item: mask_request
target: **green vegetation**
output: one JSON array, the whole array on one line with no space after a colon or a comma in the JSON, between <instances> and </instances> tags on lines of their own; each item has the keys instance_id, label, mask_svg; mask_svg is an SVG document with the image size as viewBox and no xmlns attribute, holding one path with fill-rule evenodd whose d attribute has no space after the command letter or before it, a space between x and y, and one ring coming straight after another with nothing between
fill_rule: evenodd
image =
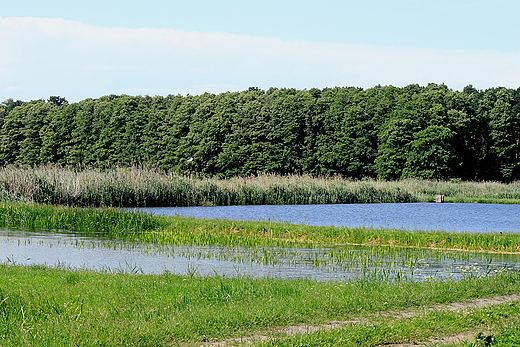
<instances>
[{"instance_id":1,"label":"green vegetation","mask_svg":"<svg viewBox=\"0 0 520 347\"><path fill-rule=\"evenodd\" d=\"M343 330L280 341L288 345L295 341L335 341L342 344L353 332L369 341L382 343L420 339L432 334L482 327L499 317L507 321L518 312L518 303L503 306L491 311L476 310L474 315L450 314L431 314L408 321L397 321L393 323L378 314L394 311L520 292L520 275L510 273L487 278L469 277L461 281L405 282L395 284L368 281L348 282L317 282L306 280L247 279L183 277L168 274L160 275L130 275L95 273L85 271L0 265L0 344L4 346L30 345L35 346L90 346L94 345L115 346L126 345L145 346L199 345L203 342L218 341L233 337L249 336L282 327L306 324L322 324L330 321L372 317L373 327L362 325Z\"/></svg>"},{"instance_id":2,"label":"green vegetation","mask_svg":"<svg viewBox=\"0 0 520 347\"><path fill-rule=\"evenodd\" d=\"M280 338L256 345L259 346L359 346L378 346L383 345L416 342L426 342L437 339L439 343L445 338L458 335L465 332L470 332L464 336L471 335L471 342L464 342L464 346L480 347L489 346L516 346L520 341L520 336L514 336L513 328L517 333L519 329L513 326L519 322L520 303L517 302L497 307L478 309L474 308L463 312L428 312L423 315L409 319L381 318L373 320L370 324L354 325L331 331L325 331ZM497 336L482 332L490 330L501 332Z\"/></svg>"},{"instance_id":3,"label":"green vegetation","mask_svg":"<svg viewBox=\"0 0 520 347\"><path fill-rule=\"evenodd\" d=\"M405 248L520 253L520 234L482 234L320 227L264 222L250 222L153 216L141 213L128 213L112 207L403 202L427 202L442 194L447 202L520 203L520 130L520 89L495 88L479 91L470 86L459 92L431 83L427 86L314 89L308 90L251 88L245 92L161 97L112 95L71 104L59 97L27 102L6 100L0 108L0 227L85 232L122 240L135 240L161 245L202 245L311 247L334 246L328 256L335 266L352 255L342 245L370 245L376 254ZM520 344L519 302L458 312L424 312L427 306L520 292L520 274L503 270L484 278L470 272L463 280L416 282L374 276L347 282L318 282L306 280L259 279L185 276L100 273L62 268L0 264L0 345L147 346L193 345L261 334L279 337L274 341L257 341L259 345L369 346L422 340L465 332L476 333L475 346ZM278 329L294 326L324 325L337 321L358 321L330 331L325 330L286 337ZM395 315L416 308L424 314L408 318Z\"/></svg>"},{"instance_id":4,"label":"green vegetation","mask_svg":"<svg viewBox=\"0 0 520 347\"><path fill-rule=\"evenodd\" d=\"M432 231L409 231L385 229L321 227L279 223L206 220L178 217L168 217L166 227L160 232L135 234L131 236L142 241L167 244L173 243L190 244L241 244L254 246L259 245L301 245L307 246L326 245L362 245L421 248L452 249L471 251L520 252L520 235L513 233L496 234L492 233L463 233Z\"/></svg>"},{"instance_id":5,"label":"green vegetation","mask_svg":"<svg viewBox=\"0 0 520 347\"><path fill-rule=\"evenodd\" d=\"M92 165L98 167L128 166L137 163L155 166L169 172L229 177L255 175L259 173L302 174L355 178L402 179L406 178L514 181L520 179L520 89L494 88L478 91L470 85L460 92L433 83L426 86L410 85L405 87L379 86L365 90L361 88L332 88L303 90L271 88L265 91L254 88L242 92L162 97L111 95L70 104L58 97L28 102L6 100L0 107L0 164L40 165L49 163L76 166Z\"/></svg>"},{"instance_id":6,"label":"green vegetation","mask_svg":"<svg viewBox=\"0 0 520 347\"><path fill-rule=\"evenodd\" d=\"M24 201L74 206L111 206L116 207L163 206L231 205L292 204L361 203L388 202L414 202L418 200L410 193L404 192L398 186L375 181L350 181L339 179L315 179L305 176L276 176L270 175L242 178L237 177L228 180L210 179L192 179L174 174L163 174L153 169L146 169L135 167L103 170L97 169L72 170L54 166L45 166L32 168L10 167L0 168L0 192L5 200Z\"/></svg>"},{"instance_id":7,"label":"green vegetation","mask_svg":"<svg viewBox=\"0 0 520 347\"><path fill-rule=\"evenodd\" d=\"M83 209L42 205L34 205L3 203L0 206L0 227L39 229L50 230L63 230L94 233L124 240L132 240L165 245L172 244L220 245L267 246L299 246L312 247L334 245L360 245L463 250L472 251L511 252L516 253L520 252L520 234L512 233L497 234L493 233L462 233L435 231L405 231L401 230L310 226L283 223L196 219L177 216L167 217L150 215L143 213L130 213L113 209Z\"/></svg>"},{"instance_id":8,"label":"green vegetation","mask_svg":"<svg viewBox=\"0 0 520 347\"><path fill-rule=\"evenodd\" d=\"M401 280L390 283L383 277L342 282L317 282L309 280L251 279L245 278L199 277L194 273L183 277L167 273L161 275L143 275L101 272L34 266L24 267L2 264L0 271L0 346L30 345L34 346L91 345L179 346L194 345L261 334L277 338L269 342L257 341L259 345L287 345L330 346L372 345L422 340L434 336L444 336L468 331L492 333L481 337L517 343L518 302L461 312L429 312L409 318L395 316L399 311L422 310L428 306L508 294L520 293L520 276L517 272L499 271L487 278L470 273L460 281L443 280L416 282ZM386 250L398 250L398 246L446 248L520 253L520 234L467 234L316 227L265 222L243 222L224 220L200 220L192 218L155 216L112 209L75 208L45 205L2 203L0 207L0 227L79 231L126 240L137 240L159 244L195 244L301 246L343 245L352 243L371 245L376 253L385 245L392 246ZM304 325L313 326L348 320L361 321L330 331L321 331L288 336L280 333L281 329ZM339 249L327 256L350 256Z\"/></svg>"},{"instance_id":9,"label":"green vegetation","mask_svg":"<svg viewBox=\"0 0 520 347\"><path fill-rule=\"evenodd\" d=\"M17 167L11 166L0 168L0 198L4 200L74 206L109 206L114 207L232 205L308 204L369 203L400 203L433 201L437 194L445 195L445 202L471 202L520 203L520 182L507 183L491 182L461 182L408 179L397 181L351 180L339 178L321 178L293 175L262 175L227 179L207 178L191 178L171 173L163 173L156 169L136 167L109 169L82 168L74 169L48 165L37 167Z\"/></svg>"},{"instance_id":10,"label":"green vegetation","mask_svg":"<svg viewBox=\"0 0 520 347\"><path fill-rule=\"evenodd\" d=\"M492 334L488 334L480 333L476 334L474 343L466 342L456 344L456 346L473 347L495 346L500 347L518 346L520 343L520 317L518 313L510 319L506 319L502 324L494 324Z\"/></svg>"},{"instance_id":11,"label":"green vegetation","mask_svg":"<svg viewBox=\"0 0 520 347\"><path fill-rule=\"evenodd\" d=\"M0 203L0 227L9 228L23 228L31 230L57 230L107 234L110 235L124 235L131 232L139 232L152 231L159 227L159 222L157 218L143 213L126 213L112 209L79 209L40 205L32 205Z\"/></svg>"}]
</instances>

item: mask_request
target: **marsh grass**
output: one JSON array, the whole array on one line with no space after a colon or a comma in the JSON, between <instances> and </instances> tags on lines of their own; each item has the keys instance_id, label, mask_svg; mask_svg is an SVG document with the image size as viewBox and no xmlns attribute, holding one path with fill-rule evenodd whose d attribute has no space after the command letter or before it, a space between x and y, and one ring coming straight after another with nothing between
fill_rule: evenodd
<instances>
[{"instance_id":1,"label":"marsh grass","mask_svg":"<svg viewBox=\"0 0 520 347\"><path fill-rule=\"evenodd\" d=\"M119 210L109 208L105 209L81 208L75 208L59 206L41 205L30 205L18 203L0 203L0 227L7 228L22 228L32 230L58 230L91 233L100 233L118 235L122 235L127 233L144 232L154 230L159 227L159 219L144 213L124 213Z\"/></svg>"},{"instance_id":2,"label":"marsh grass","mask_svg":"<svg viewBox=\"0 0 520 347\"><path fill-rule=\"evenodd\" d=\"M102 345L107 346L134 345L151 346L193 345L245 336L286 326L305 324L321 324L334 320L347 320L353 317L373 316L385 312L520 292L520 273L504 271L488 277L468 276L459 281L395 282L369 279L346 282L317 282L309 280L258 279L190 276L99 273L82 270L56 269L40 266L24 267L2 264L0 272L0 346ZM428 247L519 252L520 234L462 234L439 232L409 232L398 230L381 230L317 227L266 222L247 222L208 220L179 217L162 217L111 209L77 208L44 205L3 203L0 207L0 226L36 229L99 232L117 238L163 244L213 244L255 246L260 245L287 245L313 247L332 244L341 245L351 243L393 247ZM473 327L483 327L501 317L507 322L515 323L507 308L480 312L472 317L460 315L431 315L420 319L395 322L380 320L377 325L298 337L279 340L277 345L350 345L353 336L363 337L365 346L420 338L433 333L438 334ZM512 329L499 332L505 340ZM518 307L514 306L512 312L517 315Z\"/></svg>"},{"instance_id":3,"label":"marsh grass","mask_svg":"<svg viewBox=\"0 0 520 347\"><path fill-rule=\"evenodd\" d=\"M60 230L78 232L103 233L107 236L120 239L167 245L214 245L254 247L259 246L302 247L322 247L348 245L358 245L413 248L511 253L520 254L520 233L462 233L438 231L416 231L380 229L312 226L262 221L243 221L200 219L175 216L166 217L109 208L98 209L92 208L77 208L47 205L12 203L0 203L0 228L22 228L44 230Z\"/></svg>"},{"instance_id":4,"label":"marsh grass","mask_svg":"<svg viewBox=\"0 0 520 347\"><path fill-rule=\"evenodd\" d=\"M170 345L192 345L234 337L250 336L258 332L280 327L302 324L322 324L332 320L345 320L384 312L416 308L439 304L520 292L520 274L506 273L487 278L469 278L459 281L446 281L389 283L369 281L337 282L316 282L309 280L250 279L164 275L133 275L98 273L31 266L27 267L0 265L0 276L3 280L0 284L0 346L102 345L106 346L137 345L165 346ZM452 319L454 326L468 324L460 318Z\"/></svg>"},{"instance_id":5,"label":"marsh grass","mask_svg":"<svg viewBox=\"0 0 520 347\"><path fill-rule=\"evenodd\" d=\"M7 201L16 201L75 206L143 207L148 206L191 206L214 205L220 206L237 205L372 203L401 203L433 201L437 194L445 195L446 202L493 202L520 203L520 182L507 184L492 182L458 182L415 180L392 181L360 180L355 181L338 178L314 178L309 176L287 175L289 176L265 175L225 179L209 178L192 178L171 173L164 173L152 168L132 167L103 170L94 168L83 168L73 169L56 166L24 167L7 166L0 169L0 199Z\"/></svg>"},{"instance_id":6,"label":"marsh grass","mask_svg":"<svg viewBox=\"0 0 520 347\"><path fill-rule=\"evenodd\" d=\"M140 241L163 244L184 244L241 245L251 247L259 246L304 247L353 245L380 246L402 248L421 248L468 251L483 251L505 253L520 253L520 234L514 233L482 233L431 231L355 228L300 225L262 221L242 221L203 219L176 216L166 217L159 217L163 227L152 233L144 233L132 234L128 237Z\"/></svg>"},{"instance_id":7,"label":"marsh grass","mask_svg":"<svg viewBox=\"0 0 520 347\"><path fill-rule=\"evenodd\" d=\"M445 202L457 202L472 203L476 202L483 203L520 203L520 182L502 183L493 181L489 182L469 182L447 181L417 180L412 179L393 182L403 191L412 193L421 201L433 201L436 195L445 195Z\"/></svg>"},{"instance_id":8,"label":"marsh grass","mask_svg":"<svg viewBox=\"0 0 520 347\"><path fill-rule=\"evenodd\" d=\"M474 276L490 276L501 272L520 271L520 264L514 256L451 252L425 249L419 250L390 247L346 246L326 248L319 247L313 248L256 246L258 247L228 246L162 245L138 242L132 242L103 238L78 238L53 234L48 240L44 235L30 236L9 233L6 239L0 239L2 245L10 249L5 258L9 264L25 265L42 263L41 253L50 248L54 249L52 258L42 257L47 266L60 268L70 262L77 264L74 259L87 251L91 258L78 267L91 270L126 273L162 273L166 271L193 276L225 276L251 278L271 277L284 279L304 277L322 281L369 280L387 282L412 281L430 281L434 279L458 279ZM140 259L136 262L117 257L122 253ZM178 264L188 264L187 268Z\"/></svg>"}]
</instances>

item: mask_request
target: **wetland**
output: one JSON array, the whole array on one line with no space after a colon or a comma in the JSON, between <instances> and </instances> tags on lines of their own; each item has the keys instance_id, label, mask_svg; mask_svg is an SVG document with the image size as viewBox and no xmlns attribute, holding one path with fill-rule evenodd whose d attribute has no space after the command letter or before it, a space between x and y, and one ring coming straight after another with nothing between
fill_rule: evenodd
<instances>
[{"instance_id":1,"label":"wetland","mask_svg":"<svg viewBox=\"0 0 520 347\"><path fill-rule=\"evenodd\" d=\"M193 276L216 276L227 277L295 279L299 278L323 281L374 280L387 281L405 280L412 281L423 281L437 279L460 279L466 276L489 276L499 272L520 270L520 256L511 254L487 254L405 249L386 247L379 248L363 246L321 247L310 248L269 246L249 247L226 245L162 245L88 236L79 233L59 233L0 230L0 254L5 255L4 262L21 265L43 265L60 268L84 269L108 272L147 274L159 274L168 273Z\"/></svg>"},{"instance_id":2,"label":"wetland","mask_svg":"<svg viewBox=\"0 0 520 347\"><path fill-rule=\"evenodd\" d=\"M59 97L27 102L9 100L0 107L2 125L0 153L0 222L5 260L0 264L0 346L219 346L251 344L265 346L350 346L413 345L453 340L453 336L467 336L466 346L508 346L520 344L520 277L517 258L520 253L520 238L517 208L482 205L426 204L442 194L446 202L520 204L518 119L519 90L492 88L481 92L470 86L454 93L444 85L429 84L425 87L332 88L304 90L251 88L245 92L161 97L112 95L71 104ZM173 216L126 213L119 208L178 207ZM205 212L184 214L184 206ZM486 307L472 304L485 301L495 303Z\"/></svg>"},{"instance_id":3,"label":"wetland","mask_svg":"<svg viewBox=\"0 0 520 347\"><path fill-rule=\"evenodd\" d=\"M520 293L519 254L520 234L512 232L458 232L380 228L318 226L277 222L270 220L255 221L154 215L108 208L79 208L36 204L0 203L1 248L6 258L0 266L0 344L7 346L91 345L184 346L237 345L243 339L254 345L363 346L422 341L427 338L460 334L484 336L506 341L518 332L518 301L458 312L422 312L430 306ZM411 310L418 313L408 317L403 313ZM206 274L204 264L212 264ZM295 331L288 335L279 331Z\"/></svg>"}]
</instances>

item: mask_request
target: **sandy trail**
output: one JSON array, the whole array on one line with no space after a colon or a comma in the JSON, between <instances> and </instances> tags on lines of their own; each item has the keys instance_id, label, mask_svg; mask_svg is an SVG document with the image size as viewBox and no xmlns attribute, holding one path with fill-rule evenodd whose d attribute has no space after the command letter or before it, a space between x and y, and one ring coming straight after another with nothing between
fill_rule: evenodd
<instances>
[{"instance_id":1,"label":"sandy trail","mask_svg":"<svg viewBox=\"0 0 520 347\"><path fill-rule=\"evenodd\" d=\"M368 318L354 318L350 320L340 321L331 321L327 323L319 325L300 325L284 327L273 329L268 332L263 332L250 336L239 338L232 338L221 341L204 344L208 347L222 347L240 345L246 345L269 340L276 339L276 336L303 334L319 331L327 331L344 327L349 325L356 324L369 323ZM480 308L512 302L520 300L520 294L512 294L485 298L480 298L464 302L458 302L434 305L426 308L398 311L389 311L378 314L378 316L391 317L396 319L411 318L423 314L428 311L458 311L475 308ZM447 344L471 340L474 336L476 332L464 332L456 335L437 338L432 338L427 341L418 344L410 343L387 345L384 346L401 347L420 347L437 344Z\"/></svg>"}]
</instances>

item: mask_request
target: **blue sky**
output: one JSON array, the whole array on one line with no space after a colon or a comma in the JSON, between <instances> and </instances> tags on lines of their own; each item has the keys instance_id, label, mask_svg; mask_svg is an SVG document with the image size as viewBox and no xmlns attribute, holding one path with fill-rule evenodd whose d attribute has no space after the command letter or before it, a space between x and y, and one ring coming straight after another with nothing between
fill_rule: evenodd
<instances>
[{"instance_id":1,"label":"blue sky","mask_svg":"<svg viewBox=\"0 0 520 347\"><path fill-rule=\"evenodd\" d=\"M379 0L309 1L305 0L225 1L109 1L31 1L18 0L2 4L0 15L0 99L10 98L28 100L60 95L72 101L109 94L154 95L215 93L240 90L255 86L265 89L272 87L319 88L339 86L356 86L368 88L378 84L401 86L413 83L445 83L451 88L460 90L469 83L480 89L501 86L519 88L520 81L520 25L516 17L520 11L520 1L514 0Z\"/></svg>"}]
</instances>

